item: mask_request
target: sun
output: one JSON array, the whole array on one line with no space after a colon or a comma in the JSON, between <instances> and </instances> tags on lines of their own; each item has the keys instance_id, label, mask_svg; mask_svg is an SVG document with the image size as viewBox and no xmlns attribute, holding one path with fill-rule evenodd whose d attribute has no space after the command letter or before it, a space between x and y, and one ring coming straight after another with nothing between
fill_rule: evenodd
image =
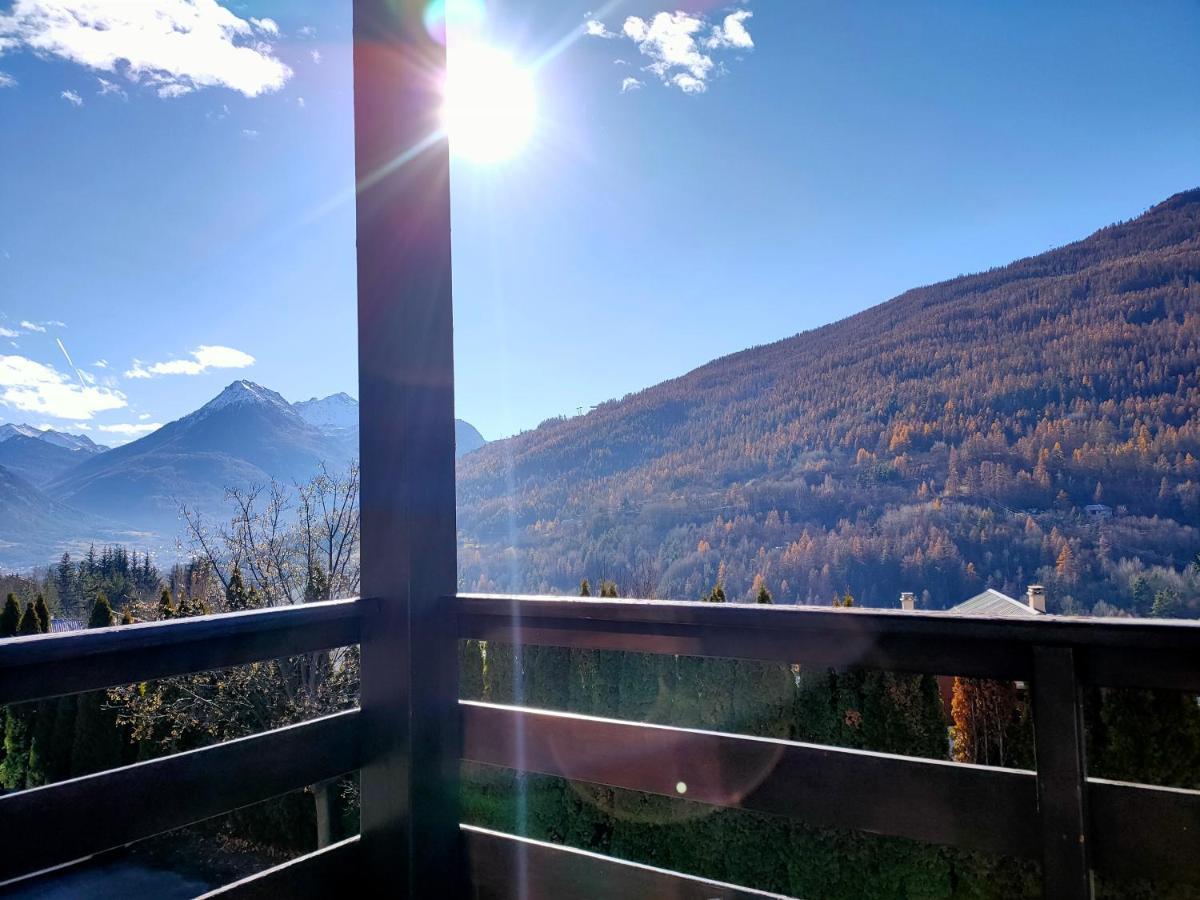
<instances>
[{"instance_id":1,"label":"sun","mask_svg":"<svg viewBox=\"0 0 1200 900\"><path fill-rule=\"evenodd\" d=\"M480 44L468 44L455 47L451 42L443 94L442 125L448 136L452 153L469 160L486 164L499 162L512 158L527 144L535 129L537 110L536 96L532 74L516 65L508 55L496 48Z\"/></svg>"}]
</instances>

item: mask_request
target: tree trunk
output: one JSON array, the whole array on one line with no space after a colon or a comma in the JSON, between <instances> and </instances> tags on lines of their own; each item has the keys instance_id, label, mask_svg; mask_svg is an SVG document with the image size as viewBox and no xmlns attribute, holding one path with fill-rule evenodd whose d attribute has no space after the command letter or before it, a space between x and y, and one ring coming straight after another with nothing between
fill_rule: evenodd
<instances>
[{"instance_id":1,"label":"tree trunk","mask_svg":"<svg viewBox=\"0 0 1200 900\"><path fill-rule=\"evenodd\" d=\"M335 807L334 788L337 780L326 780L310 786L310 790L314 798L317 830L317 849L322 849L330 845L333 841L332 836L333 820Z\"/></svg>"}]
</instances>

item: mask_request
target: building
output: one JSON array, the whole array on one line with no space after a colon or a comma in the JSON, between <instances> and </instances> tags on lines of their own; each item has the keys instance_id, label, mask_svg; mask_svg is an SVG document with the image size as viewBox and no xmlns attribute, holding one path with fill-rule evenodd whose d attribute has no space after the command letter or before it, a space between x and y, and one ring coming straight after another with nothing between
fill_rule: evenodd
<instances>
[{"instance_id":1,"label":"building","mask_svg":"<svg viewBox=\"0 0 1200 900\"><path fill-rule=\"evenodd\" d=\"M1029 585L1025 603L993 589L988 589L947 610L949 614L997 617L1044 615L1046 611L1044 587L1037 585Z\"/></svg>"}]
</instances>

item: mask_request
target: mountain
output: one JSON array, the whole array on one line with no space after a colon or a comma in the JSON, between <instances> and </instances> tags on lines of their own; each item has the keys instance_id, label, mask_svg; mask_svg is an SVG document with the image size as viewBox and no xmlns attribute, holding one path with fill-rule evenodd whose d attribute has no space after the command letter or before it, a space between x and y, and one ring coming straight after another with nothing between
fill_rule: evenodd
<instances>
[{"instance_id":1,"label":"mountain","mask_svg":"<svg viewBox=\"0 0 1200 900\"><path fill-rule=\"evenodd\" d=\"M77 435L55 431L51 429L39 429L26 424L2 424L0 428L0 444L16 437L22 437L39 440L51 445L70 450L75 450L90 454L102 452L108 448L94 443L91 439L83 435Z\"/></svg>"},{"instance_id":2,"label":"mountain","mask_svg":"<svg viewBox=\"0 0 1200 900\"><path fill-rule=\"evenodd\" d=\"M5 568L16 569L49 564L67 550L74 552L86 547L89 542L119 541L128 537L110 523L69 508L49 498L26 480L4 466L0 466L0 558Z\"/></svg>"},{"instance_id":3,"label":"mountain","mask_svg":"<svg viewBox=\"0 0 1200 900\"><path fill-rule=\"evenodd\" d=\"M914 290L840 322L716 360L684 376L483 448L458 463L459 529L471 551L460 558L461 578L473 589L574 590L581 578L615 578L624 590L695 599L721 577L731 599L747 599L760 576L780 602L824 603L847 590L867 605L895 605L899 590L912 590L930 607L947 607L989 586L1017 596L1031 580L1046 584L1052 611L1200 612L1200 578L1187 565L1200 545L1200 192L1193 189L1078 242L1004 267Z\"/></svg>"},{"instance_id":4,"label":"mountain","mask_svg":"<svg viewBox=\"0 0 1200 900\"><path fill-rule=\"evenodd\" d=\"M246 380L236 381L200 409L140 439L88 460L48 485L47 492L59 500L90 513L106 516L148 531L174 537L179 528L178 509L181 503L215 515L226 511L225 488L267 483L272 477L281 481L306 480L316 473L321 461L338 468L357 456L357 434L321 429L307 422L280 394Z\"/></svg>"},{"instance_id":5,"label":"mountain","mask_svg":"<svg viewBox=\"0 0 1200 900\"><path fill-rule=\"evenodd\" d=\"M69 449L41 438L18 434L0 441L0 464L35 486L44 485L56 479L85 460L93 457L94 453L79 449Z\"/></svg>"},{"instance_id":6,"label":"mountain","mask_svg":"<svg viewBox=\"0 0 1200 900\"><path fill-rule=\"evenodd\" d=\"M315 397L309 400L295 403L293 407L299 415L312 425L329 428L358 428L358 404L356 400L343 392L320 399Z\"/></svg>"},{"instance_id":7,"label":"mountain","mask_svg":"<svg viewBox=\"0 0 1200 900\"><path fill-rule=\"evenodd\" d=\"M353 429L357 435L359 420L359 408L357 400L344 393L339 393L323 398L314 398L293 404L293 409L310 424L325 429ZM478 430L468 422L456 418L455 424L456 456L461 456L477 449L487 443Z\"/></svg>"},{"instance_id":8,"label":"mountain","mask_svg":"<svg viewBox=\"0 0 1200 900\"><path fill-rule=\"evenodd\" d=\"M487 442L476 428L464 420L455 419L455 441L456 457L460 457L484 446Z\"/></svg>"}]
</instances>

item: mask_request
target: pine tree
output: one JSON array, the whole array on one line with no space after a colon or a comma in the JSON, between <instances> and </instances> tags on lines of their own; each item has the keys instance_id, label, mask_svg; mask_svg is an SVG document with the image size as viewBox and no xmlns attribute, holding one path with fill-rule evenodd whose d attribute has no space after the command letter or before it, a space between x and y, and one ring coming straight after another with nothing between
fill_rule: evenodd
<instances>
[{"instance_id":1,"label":"pine tree","mask_svg":"<svg viewBox=\"0 0 1200 900\"><path fill-rule=\"evenodd\" d=\"M726 596L722 585L719 582L714 585L709 594L705 599L706 602L715 603L726 603Z\"/></svg>"},{"instance_id":2,"label":"pine tree","mask_svg":"<svg viewBox=\"0 0 1200 900\"><path fill-rule=\"evenodd\" d=\"M87 625L88 629L111 627L115 624L115 617L106 595L101 591L97 596Z\"/></svg>"},{"instance_id":3,"label":"pine tree","mask_svg":"<svg viewBox=\"0 0 1200 900\"><path fill-rule=\"evenodd\" d=\"M18 630L18 636L32 636L42 633L41 622L33 603L28 603L19 623Z\"/></svg>"},{"instance_id":4,"label":"pine tree","mask_svg":"<svg viewBox=\"0 0 1200 900\"><path fill-rule=\"evenodd\" d=\"M615 582L604 579L601 583L600 598L615 599L619 597L617 586Z\"/></svg>"},{"instance_id":5,"label":"pine tree","mask_svg":"<svg viewBox=\"0 0 1200 900\"><path fill-rule=\"evenodd\" d=\"M17 635L21 618L21 610L14 593L9 593L2 612L0 612L0 638L12 637Z\"/></svg>"},{"instance_id":6,"label":"pine tree","mask_svg":"<svg viewBox=\"0 0 1200 900\"><path fill-rule=\"evenodd\" d=\"M580 584L580 597L591 597L591 588L588 579L584 578ZM1196 559L1200 560L1200 554Z\"/></svg>"},{"instance_id":7,"label":"pine tree","mask_svg":"<svg viewBox=\"0 0 1200 900\"><path fill-rule=\"evenodd\" d=\"M773 604L773 598L771 594L764 583L760 587L755 601L759 604Z\"/></svg>"},{"instance_id":8,"label":"pine tree","mask_svg":"<svg viewBox=\"0 0 1200 900\"><path fill-rule=\"evenodd\" d=\"M51 616L43 595L39 593L36 598L35 607L40 625L40 629L42 633L49 633L51 629Z\"/></svg>"}]
</instances>

